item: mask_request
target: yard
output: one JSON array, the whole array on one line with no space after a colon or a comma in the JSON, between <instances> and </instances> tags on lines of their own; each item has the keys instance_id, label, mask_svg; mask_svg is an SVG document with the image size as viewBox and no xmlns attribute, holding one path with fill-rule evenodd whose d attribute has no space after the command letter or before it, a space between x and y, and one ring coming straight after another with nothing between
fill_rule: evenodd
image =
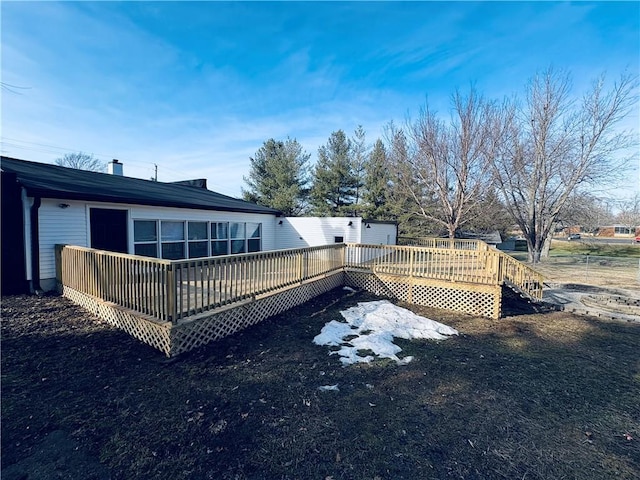
<instances>
[{"instance_id":1,"label":"yard","mask_svg":"<svg viewBox=\"0 0 640 480\"><path fill-rule=\"evenodd\" d=\"M311 342L328 321L341 318L339 311L375 296L336 289L310 302L232 336L172 360L93 317L65 299L55 296L2 298L2 479L311 479L463 479L636 478L640 477L640 324L602 320L561 313L522 312L498 321L411 307L413 311L456 328L461 334L444 340L395 340L415 360L401 367L389 359L343 367L336 356L328 356L328 348ZM336 385L337 391L318 388Z\"/></svg>"}]
</instances>

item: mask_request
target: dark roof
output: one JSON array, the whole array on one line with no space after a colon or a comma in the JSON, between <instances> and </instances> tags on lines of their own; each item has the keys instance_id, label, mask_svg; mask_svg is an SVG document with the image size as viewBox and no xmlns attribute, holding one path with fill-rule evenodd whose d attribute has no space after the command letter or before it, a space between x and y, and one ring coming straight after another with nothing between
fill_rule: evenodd
<instances>
[{"instance_id":1,"label":"dark roof","mask_svg":"<svg viewBox=\"0 0 640 480\"><path fill-rule=\"evenodd\" d=\"M74 200L84 200L183 208L270 214L281 214L278 210L261 206L201 188L195 188L178 184L166 183L75 169L48 164L27 161L1 156L0 167L3 171L15 173L18 181L26 190L29 196Z\"/></svg>"}]
</instances>

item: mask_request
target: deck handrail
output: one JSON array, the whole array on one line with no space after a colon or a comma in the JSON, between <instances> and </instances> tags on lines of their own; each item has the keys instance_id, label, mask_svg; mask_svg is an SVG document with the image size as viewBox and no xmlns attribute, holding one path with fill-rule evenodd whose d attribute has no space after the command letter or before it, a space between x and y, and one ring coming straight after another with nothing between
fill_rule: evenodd
<instances>
[{"instance_id":1,"label":"deck handrail","mask_svg":"<svg viewBox=\"0 0 640 480\"><path fill-rule=\"evenodd\" d=\"M406 237L402 236L398 238L398 246L418 246L434 248L440 248L460 250L480 250L484 251L489 250L490 246L481 240L475 239L469 239L429 237Z\"/></svg>"},{"instance_id":2,"label":"deck handrail","mask_svg":"<svg viewBox=\"0 0 640 480\"><path fill-rule=\"evenodd\" d=\"M307 280L342 269L344 262L344 244L331 245L181 260L167 260L98 250L85 247L62 245L56 245L57 278L60 284L161 320L175 322L182 318L301 283Z\"/></svg>"},{"instance_id":3,"label":"deck handrail","mask_svg":"<svg viewBox=\"0 0 640 480\"><path fill-rule=\"evenodd\" d=\"M378 273L384 273L412 277L430 278L451 281L497 285L499 280L497 252L486 250L459 249L438 247L347 244L346 260L345 267L357 269L366 269Z\"/></svg>"},{"instance_id":4,"label":"deck handrail","mask_svg":"<svg viewBox=\"0 0 640 480\"><path fill-rule=\"evenodd\" d=\"M170 290L167 286L171 284L172 262L167 260L100 250L77 246L56 245L56 266L58 282L73 289L131 309L163 321L171 320L173 301Z\"/></svg>"},{"instance_id":5,"label":"deck handrail","mask_svg":"<svg viewBox=\"0 0 640 480\"><path fill-rule=\"evenodd\" d=\"M250 299L344 269L366 270L374 273L438 279L447 281L497 285L508 284L517 288L527 295L539 299L542 295L542 276L530 267L497 250L483 247L479 240L472 240L468 243L448 243L461 248L446 248L438 241L450 239L434 239L434 247L354 244L339 244L181 260L168 260L97 250L85 247L56 245L57 278L60 284L164 321L176 322L182 318L246 299Z\"/></svg>"},{"instance_id":6,"label":"deck handrail","mask_svg":"<svg viewBox=\"0 0 640 480\"><path fill-rule=\"evenodd\" d=\"M499 255L499 282L507 284L518 289L526 295L537 300L542 300L543 292L544 277L534 269L503 252L496 250Z\"/></svg>"},{"instance_id":7,"label":"deck handrail","mask_svg":"<svg viewBox=\"0 0 640 480\"><path fill-rule=\"evenodd\" d=\"M392 258L397 259L397 264L381 261L373 262L377 271L430 278L473 283L506 284L519 290L525 295L538 300L542 299L543 276L534 269L505 253L491 247L483 241L474 239L467 240L461 239L422 238L418 239L413 238L409 240L419 240L422 245L415 244L403 246L387 246L367 245L369 249L387 248L389 252L394 251ZM407 271L407 254L402 254L406 248L414 249L411 263L415 266ZM485 271L480 273L477 269L484 264ZM353 244L354 248L365 245ZM408 241L410 237L401 237Z\"/></svg>"},{"instance_id":8,"label":"deck handrail","mask_svg":"<svg viewBox=\"0 0 640 480\"><path fill-rule=\"evenodd\" d=\"M304 282L304 281L342 269L344 244L328 245L284 250L280 250L171 261L175 273L176 309L175 318L178 319L242 300L251 298Z\"/></svg>"}]
</instances>

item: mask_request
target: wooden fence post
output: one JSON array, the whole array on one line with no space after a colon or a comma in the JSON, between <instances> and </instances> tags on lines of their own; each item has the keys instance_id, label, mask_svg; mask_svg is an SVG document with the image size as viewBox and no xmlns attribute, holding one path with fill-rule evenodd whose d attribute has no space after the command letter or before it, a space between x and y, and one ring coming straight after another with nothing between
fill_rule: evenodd
<instances>
[{"instance_id":1,"label":"wooden fence post","mask_svg":"<svg viewBox=\"0 0 640 480\"><path fill-rule=\"evenodd\" d=\"M167 314L169 320L173 323L177 323L177 312L176 291L177 293L175 272L173 264L169 264L167 268L167 281L165 286L166 290Z\"/></svg>"},{"instance_id":2,"label":"wooden fence post","mask_svg":"<svg viewBox=\"0 0 640 480\"><path fill-rule=\"evenodd\" d=\"M65 244L55 244L55 256L56 278L56 286L59 293L62 293L64 284L63 281L63 276L62 255Z\"/></svg>"}]
</instances>

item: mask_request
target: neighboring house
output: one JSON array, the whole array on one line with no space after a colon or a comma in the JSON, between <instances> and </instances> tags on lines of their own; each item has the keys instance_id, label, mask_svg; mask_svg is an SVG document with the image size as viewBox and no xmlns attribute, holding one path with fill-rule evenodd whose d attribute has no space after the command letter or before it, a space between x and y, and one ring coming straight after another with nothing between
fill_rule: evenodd
<instances>
[{"instance_id":1,"label":"neighboring house","mask_svg":"<svg viewBox=\"0 0 640 480\"><path fill-rule=\"evenodd\" d=\"M614 225L610 226L605 226L599 227L595 235L599 237L607 237L611 238L618 237L622 238L629 237L633 237L640 234L640 226L635 228L631 228L627 225Z\"/></svg>"},{"instance_id":2,"label":"neighboring house","mask_svg":"<svg viewBox=\"0 0 640 480\"><path fill-rule=\"evenodd\" d=\"M396 243L395 224L363 223L362 219L283 218L279 211L207 190L205 181L199 180L166 183L127 177L122 175L122 164L115 160L109 163L109 173L90 172L53 165L1 157L2 185L2 290L4 294L54 289L56 276L55 244L68 244L118 252L172 259L194 258L320 245L338 241L362 243Z\"/></svg>"},{"instance_id":3,"label":"neighboring house","mask_svg":"<svg viewBox=\"0 0 640 480\"><path fill-rule=\"evenodd\" d=\"M502 243L502 239L499 231L495 230L496 231L481 233L469 232L463 231L459 237L459 238L464 239L474 239L481 240L486 243L490 245L495 246Z\"/></svg>"}]
</instances>

